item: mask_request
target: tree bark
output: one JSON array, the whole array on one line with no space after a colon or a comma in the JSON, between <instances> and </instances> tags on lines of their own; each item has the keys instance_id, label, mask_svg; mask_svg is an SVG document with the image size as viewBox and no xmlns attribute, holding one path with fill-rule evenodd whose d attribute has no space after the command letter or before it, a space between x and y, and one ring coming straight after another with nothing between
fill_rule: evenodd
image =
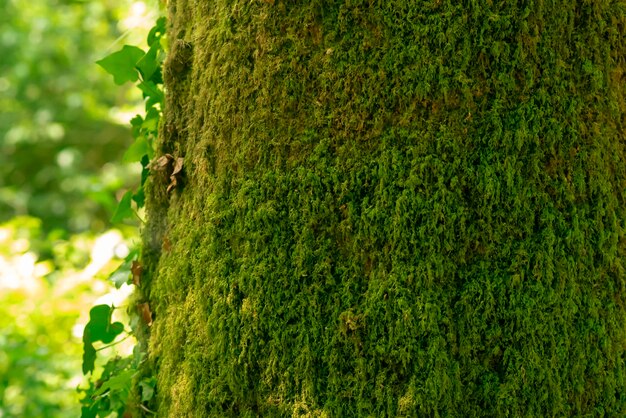
<instances>
[{"instance_id":1,"label":"tree bark","mask_svg":"<svg viewBox=\"0 0 626 418\"><path fill-rule=\"evenodd\" d=\"M163 71L167 95L159 152L184 159L183 174L174 188L167 176L152 175L148 188L148 224L144 233L145 295L155 316L149 339L149 359L157 379L158 414L164 417L381 417L385 416L454 417L626 416L625 322L626 208L625 126L625 3L621 1L406 1L170 0L169 54Z\"/></svg>"}]
</instances>

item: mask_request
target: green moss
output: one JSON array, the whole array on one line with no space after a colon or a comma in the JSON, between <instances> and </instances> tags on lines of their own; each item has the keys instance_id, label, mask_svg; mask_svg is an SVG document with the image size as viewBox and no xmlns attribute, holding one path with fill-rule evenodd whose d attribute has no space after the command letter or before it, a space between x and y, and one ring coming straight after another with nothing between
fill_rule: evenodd
<instances>
[{"instance_id":1,"label":"green moss","mask_svg":"<svg viewBox=\"0 0 626 418\"><path fill-rule=\"evenodd\" d=\"M626 414L625 324L626 198L624 69L626 8L623 2L421 2L390 0L376 5L353 1L218 1L202 3L170 1L170 38L173 44L165 69L167 104L161 135L161 150L185 158L185 185L167 194L167 179L153 178L147 191L149 224L144 235L150 280L145 291L156 318L148 344L158 380L159 415L208 417L305 416L319 417L452 416L462 417L621 416Z\"/></svg>"}]
</instances>

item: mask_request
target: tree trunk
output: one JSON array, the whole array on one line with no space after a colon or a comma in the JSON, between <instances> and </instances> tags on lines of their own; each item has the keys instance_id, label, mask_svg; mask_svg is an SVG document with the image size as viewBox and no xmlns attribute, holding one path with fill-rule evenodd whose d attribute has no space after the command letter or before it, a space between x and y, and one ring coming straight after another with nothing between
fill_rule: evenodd
<instances>
[{"instance_id":1,"label":"tree trunk","mask_svg":"<svg viewBox=\"0 0 626 418\"><path fill-rule=\"evenodd\" d=\"M167 98L159 153L184 158L183 174L174 186L166 175L153 174L148 187L148 224L144 233L145 294L155 317L149 340L149 359L157 379L158 414L164 417L481 417L626 416L626 236L625 97L626 17L624 1L406 1L170 0L169 54L164 70Z\"/></svg>"}]
</instances>

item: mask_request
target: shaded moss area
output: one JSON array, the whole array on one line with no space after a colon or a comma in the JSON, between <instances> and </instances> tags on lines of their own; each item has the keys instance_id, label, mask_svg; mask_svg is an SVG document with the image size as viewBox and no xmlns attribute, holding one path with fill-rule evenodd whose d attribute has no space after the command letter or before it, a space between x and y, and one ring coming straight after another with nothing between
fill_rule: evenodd
<instances>
[{"instance_id":1,"label":"shaded moss area","mask_svg":"<svg viewBox=\"0 0 626 418\"><path fill-rule=\"evenodd\" d=\"M216 0L211 2L170 1L170 51L164 72L168 97L160 150L185 159L185 179L173 192L167 193L168 178L153 177L148 190L149 223L145 232L147 280L145 292L155 316L148 347L158 380L159 417L371 417L394 416L455 417L626 416L626 252L625 75L626 4L621 1L509 1L505 2Z\"/></svg>"}]
</instances>

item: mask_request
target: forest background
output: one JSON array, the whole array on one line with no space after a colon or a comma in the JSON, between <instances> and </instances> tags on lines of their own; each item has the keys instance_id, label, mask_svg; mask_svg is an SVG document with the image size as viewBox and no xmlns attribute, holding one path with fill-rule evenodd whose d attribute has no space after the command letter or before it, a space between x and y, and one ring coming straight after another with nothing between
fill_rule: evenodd
<instances>
[{"instance_id":1,"label":"forest background","mask_svg":"<svg viewBox=\"0 0 626 418\"><path fill-rule=\"evenodd\" d=\"M129 286L113 287L109 278L137 242L137 219L113 225L110 220L121 196L139 182L140 165L122 162L124 151L132 141L129 122L141 107L140 93L130 84L119 88L96 62L127 44L142 46L149 28L154 25L158 11L157 3L126 0L101 0L94 2L78 0L0 0L0 100L0 417L67 417L80 415L79 388L87 383L81 371L82 332L89 318L89 308L99 303L122 305L130 290ZM132 338L99 354L98 367L109 357L129 351L133 345Z\"/></svg>"}]
</instances>

